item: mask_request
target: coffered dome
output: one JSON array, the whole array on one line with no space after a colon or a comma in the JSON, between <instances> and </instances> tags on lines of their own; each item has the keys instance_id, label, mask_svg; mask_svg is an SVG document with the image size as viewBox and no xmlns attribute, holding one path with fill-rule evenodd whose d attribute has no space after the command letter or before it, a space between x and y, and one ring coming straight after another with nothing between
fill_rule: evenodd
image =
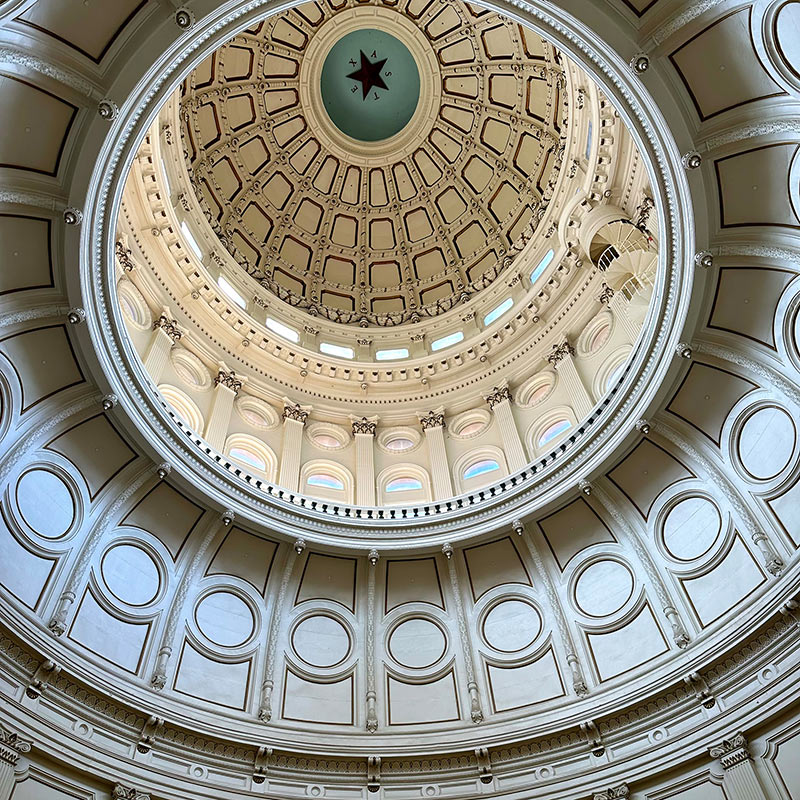
<instances>
[{"instance_id":1,"label":"coffered dome","mask_svg":"<svg viewBox=\"0 0 800 800\"><path fill-rule=\"evenodd\" d=\"M223 246L254 279L288 304L338 323L387 326L438 315L462 303L500 277L539 226L561 173L572 114L563 61L551 45L530 29L467 2L437 0L403 12L388 6L356 6L343 9L309 3L245 30L198 66L185 81L180 102L181 130L188 156L193 190ZM374 72L374 85L367 81L365 69Z\"/></svg>"},{"instance_id":2,"label":"coffered dome","mask_svg":"<svg viewBox=\"0 0 800 800\"><path fill-rule=\"evenodd\" d=\"M800 435L800 63L798 2L691 3L685 0L484 0L486 6L431 0L113 0L0 0L0 686L0 800L420 800L790 800L800 796ZM439 248L445 267L419 274L420 257ZM396 259L392 281L373 264Z\"/></svg>"}]
</instances>

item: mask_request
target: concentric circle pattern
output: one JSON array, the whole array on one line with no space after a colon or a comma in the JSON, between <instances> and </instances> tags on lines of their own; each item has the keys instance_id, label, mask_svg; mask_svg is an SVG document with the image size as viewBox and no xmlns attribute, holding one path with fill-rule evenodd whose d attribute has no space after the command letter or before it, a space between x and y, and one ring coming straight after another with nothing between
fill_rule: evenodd
<instances>
[{"instance_id":1,"label":"concentric circle pattern","mask_svg":"<svg viewBox=\"0 0 800 800\"><path fill-rule=\"evenodd\" d=\"M797 2L688 3L683 0L487 1L403 0L188 0L180 4L146 0L0 0L0 795L0 800L263 798L527 800L786 800L800 796L800 555L800 276L800 77Z\"/></svg>"}]
</instances>

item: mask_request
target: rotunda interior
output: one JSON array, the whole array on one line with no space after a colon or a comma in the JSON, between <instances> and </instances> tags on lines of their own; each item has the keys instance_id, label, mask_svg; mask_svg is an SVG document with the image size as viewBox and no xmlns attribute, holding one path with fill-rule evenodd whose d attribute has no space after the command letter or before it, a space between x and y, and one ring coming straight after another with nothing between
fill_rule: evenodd
<instances>
[{"instance_id":1,"label":"rotunda interior","mask_svg":"<svg viewBox=\"0 0 800 800\"><path fill-rule=\"evenodd\" d=\"M800 796L800 442L800 282L800 1L586 0L582 3L443 0L0 0L0 800L186 800L193 798L411 798L787 800Z\"/></svg>"}]
</instances>

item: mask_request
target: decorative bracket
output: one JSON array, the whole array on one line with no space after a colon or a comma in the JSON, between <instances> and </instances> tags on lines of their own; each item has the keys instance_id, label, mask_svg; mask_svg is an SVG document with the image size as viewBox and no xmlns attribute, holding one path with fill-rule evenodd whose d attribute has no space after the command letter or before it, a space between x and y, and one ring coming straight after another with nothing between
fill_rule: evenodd
<instances>
[{"instance_id":1,"label":"decorative bracket","mask_svg":"<svg viewBox=\"0 0 800 800\"><path fill-rule=\"evenodd\" d=\"M478 773L481 783L488 784L492 783L494 778L492 771L490 756L488 749L484 747L474 749L475 755L478 765Z\"/></svg>"},{"instance_id":2,"label":"decorative bracket","mask_svg":"<svg viewBox=\"0 0 800 800\"><path fill-rule=\"evenodd\" d=\"M596 725L593 721L589 720L580 724L580 729L589 746L591 753L598 758L604 755L606 748L602 741L601 735Z\"/></svg>"},{"instance_id":3,"label":"decorative bracket","mask_svg":"<svg viewBox=\"0 0 800 800\"><path fill-rule=\"evenodd\" d=\"M150 752L155 742L155 736L158 731L164 724L164 719L154 716L150 716L144 724L141 735L136 746L136 750L142 754L146 754Z\"/></svg>"},{"instance_id":4,"label":"decorative bracket","mask_svg":"<svg viewBox=\"0 0 800 800\"><path fill-rule=\"evenodd\" d=\"M380 789L381 758L378 756L369 756L367 759L367 788L369 793L377 793Z\"/></svg>"},{"instance_id":5,"label":"decorative bracket","mask_svg":"<svg viewBox=\"0 0 800 800\"><path fill-rule=\"evenodd\" d=\"M800 593L794 597L787 600L784 604L780 606L780 613L785 616L790 617L794 622L795 626L800 627Z\"/></svg>"},{"instance_id":6,"label":"decorative bracket","mask_svg":"<svg viewBox=\"0 0 800 800\"><path fill-rule=\"evenodd\" d=\"M697 672L692 672L683 678L685 684L695 692L695 698L705 709L711 709L716 705L716 700L709 687L705 679Z\"/></svg>"},{"instance_id":7,"label":"decorative bracket","mask_svg":"<svg viewBox=\"0 0 800 800\"><path fill-rule=\"evenodd\" d=\"M252 779L254 784L263 784L267 778L269 767L273 753L273 748L262 746L258 748L255 758L254 769Z\"/></svg>"},{"instance_id":8,"label":"decorative bracket","mask_svg":"<svg viewBox=\"0 0 800 800\"><path fill-rule=\"evenodd\" d=\"M61 672L61 667L50 660L46 660L37 668L30 683L25 691L26 696L32 699L37 699L46 689L51 682Z\"/></svg>"}]
</instances>

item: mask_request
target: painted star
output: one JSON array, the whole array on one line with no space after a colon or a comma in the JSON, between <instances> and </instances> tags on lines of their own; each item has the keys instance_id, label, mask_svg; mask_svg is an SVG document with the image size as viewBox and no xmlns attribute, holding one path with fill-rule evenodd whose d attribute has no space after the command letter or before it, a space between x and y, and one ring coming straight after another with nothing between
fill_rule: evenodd
<instances>
[{"instance_id":1,"label":"painted star","mask_svg":"<svg viewBox=\"0 0 800 800\"><path fill-rule=\"evenodd\" d=\"M375 62L370 62L364 51L360 51L361 65L359 69L347 75L347 78L361 82L363 94L362 100L366 100L372 88L380 88L388 90L388 88L380 74L385 64L387 59L383 59Z\"/></svg>"}]
</instances>

